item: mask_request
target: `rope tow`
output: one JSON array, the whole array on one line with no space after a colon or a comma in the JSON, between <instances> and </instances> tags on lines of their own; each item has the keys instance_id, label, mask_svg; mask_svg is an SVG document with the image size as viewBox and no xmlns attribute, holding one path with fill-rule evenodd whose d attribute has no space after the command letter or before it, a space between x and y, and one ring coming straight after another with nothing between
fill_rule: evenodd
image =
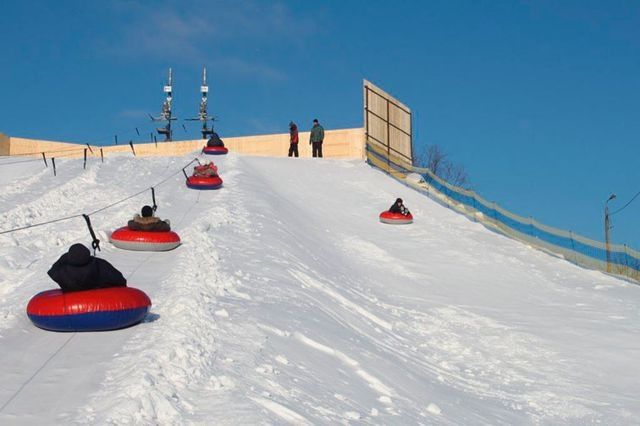
<instances>
[{"instance_id":1,"label":"rope tow","mask_svg":"<svg viewBox=\"0 0 640 426\"><path fill-rule=\"evenodd\" d=\"M28 225L11 229L0 231L0 235L6 234L54 223L73 219L81 217L84 217L86 221L93 239L94 240L92 244L94 251L97 249L99 250L99 246L94 246L94 242L98 241L91 227L89 217L113 207L140 195L149 190L152 191L153 206L154 210L157 209L157 205L155 201L155 188L167 182L167 181L181 172L186 173L184 170L190 165L197 161L199 164L199 160L196 158L178 170L152 186L151 186L115 202L86 214L77 214L70 216L54 219L47 221ZM55 175L55 158L51 158Z\"/></svg>"}]
</instances>

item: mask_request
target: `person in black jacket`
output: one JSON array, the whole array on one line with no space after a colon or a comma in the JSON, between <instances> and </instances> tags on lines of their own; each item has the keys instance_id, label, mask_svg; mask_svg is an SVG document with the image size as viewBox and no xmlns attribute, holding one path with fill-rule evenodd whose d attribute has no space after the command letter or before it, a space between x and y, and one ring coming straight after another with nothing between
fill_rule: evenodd
<instances>
[{"instance_id":1,"label":"person in black jacket","mask_svg":"<svg viewBox=\"0 0 640 426\"><path fill-rule=\"evenodd\" d=\"M153 210L150 206L146 205L141 210L141 215L136 214L132 220L128 221L127 225L129 229L139 231L167 232L171 230L169 220L164 221L153 215Z\"/></svg>"},{"instance_id":2,"label":"person in black jacket","mask_svg":"<svg viewBox=\"0 0 640 426\"><path fill-rule=\"evenodd\" d=\"M405 216L409 215L410 213L408 209L404 206L403 201L401 198L397 198L395 202L391 207L388 212L395 213L399 213Z\"/></svg>"},{"instance_id":3,"label":"person in black jacket","mask_svg":"<svg viewBox=\"0 0 640 426\"><path fill-rule=\"evenodd\" d=\"M126 287L127 282L121 272L105 260L91 256L89 249L81 244L73 244L69 249L67 253L64 254L55 262L47 273L61 288L63 292L67 292L114 287Z\"/></svg>"},{"instance_id":4,"label":"person in black jacket","mask_svg":"<svg viewBox=\"0 0 640 426\"><path fill-rule=\"evenodd\" d=\"M207 142L207 147L224 147L224 144L222 140L216 132L212 132L211 136Z\"/></svg>"}]
</instances>

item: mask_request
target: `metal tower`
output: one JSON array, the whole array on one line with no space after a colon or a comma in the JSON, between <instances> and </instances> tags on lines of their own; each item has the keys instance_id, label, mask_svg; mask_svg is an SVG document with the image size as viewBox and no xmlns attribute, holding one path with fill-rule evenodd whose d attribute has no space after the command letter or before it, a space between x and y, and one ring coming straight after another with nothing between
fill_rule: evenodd
<instances>
[{"instance_id":1,"label":"metal tower","mask_svg":"<svg viewBox=\"0 0 640 426\"><path fill-rule=\"evenodd\" d=\"M202 121L202 127L201 131L203 139L206 139L214 133L213 128L213 122L216 118L208 115L207 108L207 99L209 88L207 84L206 73L206 66L203 69L203 78L201 88L201 100L200 104L198 117L189 119L187 121ZM208 128L207 124L210 120L212 124L211 128Z\"/></svg>"},{"instance_id":2,"label":"metal tower","mask_svg":"<svg viewBox=\"0 0 640 426\"><path fill-rule=\"evenodd\" d=\"M154 117L151 115L149 115L153 122L160 121L165 121L166 125L157 129L158 135L165 135L165 141L172 141L172 135L171 122L178 119L172 116L172 70L173 69L169 68L168 80L167 84L163 88L163 92L166 93L166 98L163 103L161 112L159 117Z\"/></svg>"}]
</instances>

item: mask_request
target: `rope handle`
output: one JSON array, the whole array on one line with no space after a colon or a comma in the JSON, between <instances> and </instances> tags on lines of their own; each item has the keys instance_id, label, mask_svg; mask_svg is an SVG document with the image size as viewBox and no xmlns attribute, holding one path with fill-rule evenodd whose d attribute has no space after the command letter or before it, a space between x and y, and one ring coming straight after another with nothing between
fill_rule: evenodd
<instances>
[{"instance_id":1,"label":"rope handle","mask_svg":"<svg viewBox=\"0 0 640 426\"><path fill-rule=\"evenodd\" d=\"M96 236L91 224L90 217L86 214L82 215L85 220L92 238L92 242L91 244L94 251L94 257L96 254L96 250L100 251L100 241Z\"/></svg>"}]
</instances>

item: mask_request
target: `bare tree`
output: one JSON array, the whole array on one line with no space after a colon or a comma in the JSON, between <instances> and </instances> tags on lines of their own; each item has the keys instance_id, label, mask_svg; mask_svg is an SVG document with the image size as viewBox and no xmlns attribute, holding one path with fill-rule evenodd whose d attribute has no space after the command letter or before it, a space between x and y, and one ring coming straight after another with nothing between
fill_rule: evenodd
<instances>
[{"instance_id":1,"label":"bare tree","mask_svg":"<svg viewBox=\"0 0 640 426\"><path fill-rule=\"evenodd\" d=\"M428 145L418 154L416 164L417 166L429 169L432 173L451 184L466 189L471 189L471 184L467 173L463 166L452 163L442 149L437 145Z\"/></svg>"},{"instance_id":2,"label":"bare tree","mask_svg":"<svg viewBox=\"0 0 640 426\"><path fill-rule=\"evenodd\" d=\"M442 173L443 179L455 186L467 189L470 189L470 184L468 176L465 169L459 165L454 165L453 163L446 161L444 168L444 172Z\"/></svg>"},{"instance_id":3,"label":"bare tree","mask_svg":"<svg viewBox=\"0 0 640 426\"><path fill-rule=\"evenodd\" d=\"M430 169L432 172L439 177L444 167L448 162L446 154L442 151L438 145L430 145L425 149L426 155L425 161L426 163L426 167Z\"/></svg>"}]
</instances>

